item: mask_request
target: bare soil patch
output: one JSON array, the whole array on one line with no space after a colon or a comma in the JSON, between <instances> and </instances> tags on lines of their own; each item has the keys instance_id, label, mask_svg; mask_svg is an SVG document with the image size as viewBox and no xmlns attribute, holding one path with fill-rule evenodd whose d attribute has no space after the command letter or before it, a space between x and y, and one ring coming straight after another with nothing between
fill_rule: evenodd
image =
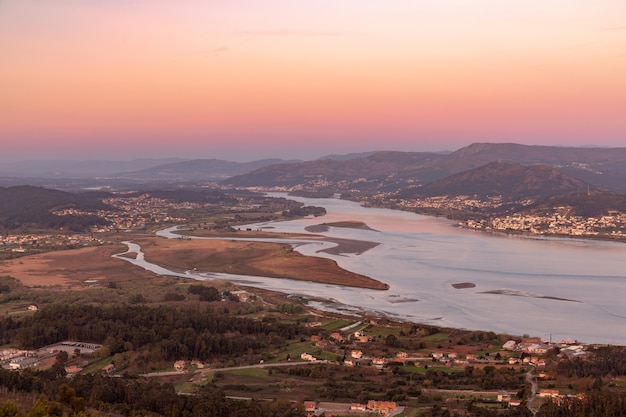
<instances>
[{"instance_id":1,"label":"bare soil patch","mask_svg":"<svg viewBox=\"0 0 626 417\"><path fill-rule=\"evenodd\" d=\"M182 230L178 232L182 236L212 237L217 238L242 238L265 239L288 239L293 238L329 241L338 244L335 247L318 251L336 255L353 254L359 255L379 245L379 243L349 239L335 238L330 238L319 235L303 234L270 232L262 230L241 230L234 232L228 232L207 230L203 230L186 231ZM327 231L328 227L325 225L315 225L304 228L308 231L312 233ZM363 222L352 222L357 224L353 228L365 228L370 229ZM358 226L363 224L363 227Z\"/></svg>"},{"instance_id":2,"label":"bare soil patch","mask_svg":"<svg viewBox=\"0 0 626 417\"><path fill-rule=\"evenodd\" d=\"M139 268L135 267L128 263L110 256L115 253L124 252L126 246L107 246L93 247L44 253L0 262L0 275L7 275L16 278L24 285L30 287L43 287L68 288L76 289L88 286L84 281L117 282L154 277L154 274Z\"/></svg>"},{"instance_id":3,"label":"bare soil patch","mask_svg":"<svg viewBox=\"0 0 626 417\"><path fill-rule=\"evenodd\" d=\"M333 261L328 259L301 255L288 244L226 240L203 240L143 238L135 240L141 245L147 261L172 269L195 269L199 271L293 279L364 288L385 290L389 287L380 281L342 269Z\"/></svg>"}]
</instances>

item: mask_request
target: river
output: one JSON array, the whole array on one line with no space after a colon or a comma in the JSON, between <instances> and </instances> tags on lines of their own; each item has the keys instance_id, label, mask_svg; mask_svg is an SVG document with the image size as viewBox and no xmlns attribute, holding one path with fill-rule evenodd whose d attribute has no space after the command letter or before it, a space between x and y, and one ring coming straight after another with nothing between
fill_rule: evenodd
<instances>
[{"instance_id":1,"label":"river","mask_svg":"<svg viewBox=\"0 0 626 417\"><path fill-rule=\"evenodd\" d=\"M493 331L515 335L527 334L553 340L574 339L588 343L605 343L626 345L626 245L614 242L543 238L489 234L459 228L451 221L400 211L362 207L357 203L335 199L290 198L306 204L325 207L328 213L322 217L244 226L282 232L305 233L305 226L351 220L364 221L372 230L332 227L323 234L329 237L353 239L380 243L376 247L361 254L336 255L320 252L324 244L316 243L298 245L296 249L303 254L334 259L343 268L383 281L391 286L387 292L269 278L231 276L224 274L171 274L201 279L220 277L246 284L304 296L333 300L333 304L314 302L317 307L345 311L372 311L405 320L448 327ZM149 268L155 268L139 258L132 263ZM455 288L453 284L470 284Z\"/></svg>"}]
</instances>

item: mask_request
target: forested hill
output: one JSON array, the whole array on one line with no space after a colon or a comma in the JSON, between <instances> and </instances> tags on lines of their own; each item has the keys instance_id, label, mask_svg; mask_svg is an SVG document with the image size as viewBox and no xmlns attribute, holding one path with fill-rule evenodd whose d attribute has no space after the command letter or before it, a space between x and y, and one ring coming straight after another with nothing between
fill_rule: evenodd
<instances>
[{"instance_id":1,"label":"forested hill","mask_svg":"<svg viewBox=\"0 0 626 417\"><path fill-rule=\"evenodd\" d=\"M357 155L353 158L344 160L330 159L267 166L248 173L225 180L221 183L228 186L251 187L289 187L312 191L336 193L356 190L362 193L393 192L418 186L425 186L435 181L495 162L502 162L527 166L542 165L557 169L563 173L596 187L617 193L626 194L626 148L571 148L548 146L532 146L508 143L475 143L451 153L415 152L378 152L370 154Z\"/></svg>"},{"instance_id":2,"label":"forested hill","mask_svg":"<svg viewBox=\"0 0 626 417\"><path fill-rule=\"evenodd\" d=\"M455 174L422 187L409 190L401 194L406 197L407 195L420 196L435 196L446 195L450 196L467 195L476 195L484 198L490 196L504 196L508 199L514 200L529 199L536 200L575 194L592 190L597 193L597 188L588 184L583 181L563 173L554 168L543 165L535 165L529 166L500 162L492 162L477 168Z\"/></svg>"},{"instance_id":3,"label":"forested hill","mask_svg":"<svg viewBox=\"0 0 626 417\"><path fill-rule=\"evenodd\" d=\"M18 186L14 187L0 187L0 229L11 230L26 227L44 229L65 229L71 231L82 231L93 225L103 225L108 221L93 215L70 215L60 216L53 214L53 211L65 209L74 209L86 212L108 208L101 201L101 195L87 193L77 194L39 187L29 186Z\"/></svg>"}]
</instances>

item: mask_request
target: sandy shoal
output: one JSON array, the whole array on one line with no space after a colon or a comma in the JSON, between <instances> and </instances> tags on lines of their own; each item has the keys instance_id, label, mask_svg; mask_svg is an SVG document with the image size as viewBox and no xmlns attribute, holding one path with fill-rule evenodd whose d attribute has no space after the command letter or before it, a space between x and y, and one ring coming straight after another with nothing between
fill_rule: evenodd
<instances>
[{"instance_id":1,"label":"sandy shoal","mask_svg":"<svg viewBox=\"0 0 626 417\"><path fill-rule=\"evenodd\" d=\"M262 276L278 278L285 278L372 289L388 289L387 285L374 279L342 269L333 260L303 255L295 251L288 244L244 241L145 238L135 240L141 246L147 261L169 268L182 270L195 269L201 272L217 272L241 275Z\"/></svg>"},{"instance_id":2,"label":"sandy shoal","mask_svg":"<svg viewBox=\"0 0 626 417\"><path fill-rule=\"evenodd\" d=\"M388 289L387 285L371 278L342 269L333 260L302 255L295 251L287 244L224 240L167 239L152 237L136 239L144 251L147 261L175 270L196 269L203 272L220 272L233 274L285 278L372 289ZM0 275L11 276L30 287L81 288L88 286L88 281L115 282L154 278L154 274L150 272L119 259L111 258L111 254L122 253L127 249L124 245L85 248L44 253L0 262ZM348 242L344 249L354 253L366 248L357 244Z\"/></svg>"}]
</instances>

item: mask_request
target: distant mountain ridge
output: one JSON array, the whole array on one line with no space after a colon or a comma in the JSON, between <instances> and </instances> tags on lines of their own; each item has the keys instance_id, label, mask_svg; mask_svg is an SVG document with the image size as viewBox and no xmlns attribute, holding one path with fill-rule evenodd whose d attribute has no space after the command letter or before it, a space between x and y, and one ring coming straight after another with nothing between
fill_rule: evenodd
<instances>
[{"instance_id":1,"label":"distant mountain ridge","mask_svg":"<svg viewBox=\"0 0 626 417\"><path fill-rule=\"evenodd\" d=\"M494 162L503 162L530 165L542 164L554 168L597 187L620 193L626 193L626 148L571 148L548 146L534 146L514 144L475 143L448 154L429 152L377 152L368 156L345 160L336 160L311 161L278 166L269 166L223 181L223 185L251 187L295 187L336 192L345 192L351 189L362 191L383 190L397 190L403 187L408 188L426 185L454 174L473 169Z\"/></svg>"},{"instance_id":2,"label":"distant mountain ridge","mask_svg":"<svg viewBox=\"0 0 626 417\"><path fill-rule=\"evenodd\" d=\"M116 175L120 178L157 180L174 181L178 180L213 181L221 180L238 175L247 173L269 165L278 165L295 161L286 161L279 159L266 159L243 163L214 159L194 159L155 166L141 170L136 170Z\"/></svg>"},{"instance_id":3,"label":"distant mountain ridge","mask_svg":"<svg viewBox=\"0 0 626 417\"><path fill-rule=\"evenodd\" d=\"M5 163L0 163L0 175L12 177L32 177L65 178L88 178L113 175L123 172L134 170L141 170L160 165L183 161L186 159L178 158L164 158L160 159L138 159L126 161L100 160L29 160Z\"/></svg>"},{"instance_id":4,"label":"distant mountain ridge","mask_svg":"<svg viewBox=\"0 0 626 417\"><path fill-rule=\"evenodd\" d=\"M348 187L354 187L365 190L373 190L383 186L397 177L408 176L417 169L425 169L435 161L444 158L441 154L426 152L379 151L367 156L347 160L335 159L325 159L287 164L267 166L243 175L236 176L221 182L225 185L244 187L260 186L265 187L292 187L300 185L312 187L329 187L340 191Z\"/></svg>"},{"instance_id":5,"label":"distant mountain ridge","mask_svg":"<svg viewBox=\"0 0 626 417\"><path fill-rule=\"evenodd\" d=\"M557 169L542 165L525 166L525 165L500 162L491 162L480 167L458 173L416 189L412 189L410 193L399 193L404 196L412 195L413 197L436 196L442 195L453 196L465 195L486 198L493 196L506 196L511 199L516 200L528 198L536 200L582 193L599 192L599 190L583 181L563 173Z\"/></svg>"}]
</instances>

